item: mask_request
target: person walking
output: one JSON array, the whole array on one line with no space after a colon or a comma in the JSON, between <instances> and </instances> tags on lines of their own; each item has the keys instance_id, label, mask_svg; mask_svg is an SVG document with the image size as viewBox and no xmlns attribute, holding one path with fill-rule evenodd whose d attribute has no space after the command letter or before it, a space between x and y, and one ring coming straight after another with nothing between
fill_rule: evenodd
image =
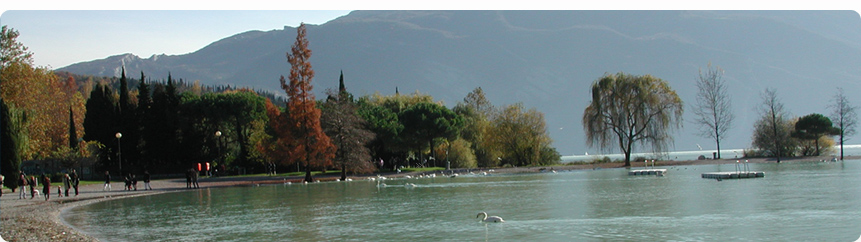
<instances>
[{"instance_id":1,"label":"person walking","mask_svg":"<svg viewBox=\"0 0 861 242\"><path fill-rule=\"evenodd\" d=\"M145 190L152 190L151 185L150 187L150 182L151 176L149 172L148 171L144 171L143 179L145 187L144 186Z\"/></svg>"},{"instance_id":2,"label":"person walking","mask_svg":"<svg viewBox=\"0 0 861 242\"><path fill-rule=\"evenodd\" d=\"M26 196L26 190L29 182L28 181L24 172L20 172L19 178L18 179L18 183L20 191L19 194L19 199L24 199Z\"/></svg>"},{"instance_id":3,"label":"person walking","mask_svg":"<svg viewBox=\"0 0 861 242\"><path fill-rule=\"evenodd\" d=\"M109 171L105 171L105 184L103 190L103 191L108 190L106 191L111 191L111 177L109 173Z\"/></svg>"},{"instance_id":4,"label":"person walking","mask_svg":"<svg viewBox=\"0 0 861 242\"><path fill-rule=\"evenodd\" d=\"M69 197L69 192L72 183L71 178L69 174L64 174L63 183L66 197Z\"/></svg>"},{"instance_id":5,"label":"person walking","mask_svg":"<svg viewBox=\"0 0 861 242\"><path fill-rule=\"evenodd\" d=\"M71 175L70 176L71 182L75 192L75 196L79 195L78 194L78 192L79 178L77 174L76 175L76 170L72 169Z\"/></svg>"},{"instance_id":6,"label":"person walking","mask_svg":"<svg viewBox=\"0 0 861 242\"><path fill-rule=\"evenodd\" d=\"M2 189L5 178L1 173L0 175L0 197L2 197Z\"/></svg>"},{"instance_id":7,"label":"person walking","mask_svg":"<svg viewBox=\"0 0 861 242\"><path fill-rule=\"evenodd\" d=\"M130 174L131 178L131 184L135 192L136 190L137 192L137 186L136 188L137 183L137 179L135 175L134 174Z\"/></svg>"},{"instance_id":8,"label":"person walking","mask_svg":"<svg viewBox=\"0 0 861 242\"><path fill-rule=\"evenodd\" d=\"M36 177L31 175L30 178L30 182L29 180L30 185L31 199L33 199L38 191L37 186L38 188L38 182Z\"/></svg>"},{"instance_id":9,"label":"person walking","mask_svg":"<svg viewBox=\"0 0 861 242\"><path fill-rule=\"evenodd\" d=\"M43 190L43 194L45 197L45 201L47 201L49 199L50 195L50 187L51 181L49 177L45 174L42 174L41 180L42 179Z\"/></svg>"},{"instance_id":10,"label":"person walking","mask_svg":"<svg viewBox=\"0 0 861 242\"><path fill-rule=\"evenodd\" d=\"M131 174L129 172L124 178L124 183L125 185L124 190L126 190L130 191L131 189L131 177L130 179Z\"/></svg>"}]
</instances>

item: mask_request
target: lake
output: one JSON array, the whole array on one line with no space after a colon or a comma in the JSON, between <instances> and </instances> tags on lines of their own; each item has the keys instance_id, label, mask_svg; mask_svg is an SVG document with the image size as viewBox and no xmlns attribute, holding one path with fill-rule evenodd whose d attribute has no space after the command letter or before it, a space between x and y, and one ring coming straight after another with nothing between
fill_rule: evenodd
<instances>
[{"instance_id":1,"label":"lake","mask_svg":"<svg viewBox=\"0 0 861 242\"><path fill-rule=\"evenodd\" d=\"M663 153L631 153L632 160L638 157L643 157L649 159L682 161L691 160L697 160L701 156L711 159L717 150L709 150L676 150ZM588 162L607 157L613 160L624 160L624 154L586 154L582 155L567 155L561 157L561 163L567 163ZM744 159L743 156L744 149L721 149L721 157L724 159ZM848 144L844 146L844 156L861 156L861 144ZM832 146L833 154L823 154L823 156L834 156L839 157L840 146Z\"/></svg>"},{"instance_id":2,"label":"lake","mask_svg":"<svg viewBox=\"0 0 861 242\"><path fill-rule=\"evenodd\" d=\"M434 178L317 183L205 189L107 201L68 209L61 216L66 223L104 241L602 241L708 241L731 240L794 241L855 241L861 233L861 160L848 160L844 162L761 164L750 164L752 170L766 172L765 178L720 181L700 178L702 172L735 171L735 165L705 165L670 167L666 176L627 176L627 169L583 170L566 172L499 175L461 175L455 178L438 176ZM481 223L474 217L482 211L505 218L505 223Z\"/></svg>"}]
</instances>

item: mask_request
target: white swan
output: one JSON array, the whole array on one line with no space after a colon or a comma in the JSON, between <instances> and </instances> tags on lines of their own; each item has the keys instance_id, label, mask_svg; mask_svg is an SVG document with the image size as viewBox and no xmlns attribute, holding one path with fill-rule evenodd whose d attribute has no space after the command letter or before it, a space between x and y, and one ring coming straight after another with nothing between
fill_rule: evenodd
<instances>
[{"instance_id":1,"label":"white swan","mask_svg":"<svg viewBox=\"0 0 861 242\"><path fill-rule=\"evenodd\" d=\"M488 216L487 213L483 212L481 212L477 214L476 218L478 218L482 216L483 214L483 218L481 220L484 222L505 222L501 217L497 216Z\"/></svg>"}]
</instances>

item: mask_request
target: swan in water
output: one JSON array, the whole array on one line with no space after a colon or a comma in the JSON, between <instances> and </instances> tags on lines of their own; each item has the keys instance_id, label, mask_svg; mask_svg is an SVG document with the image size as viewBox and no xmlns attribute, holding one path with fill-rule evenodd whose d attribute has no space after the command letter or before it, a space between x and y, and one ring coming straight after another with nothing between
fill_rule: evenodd
<instances>
[{"instance_id":1,"label":"swan in water","mask_svg":"<svg viewBox=\"0 0 861 242\"><path fill-rule=\"evenodd\" d=\"M483 212L481 212L477 214L476 218L482 217L481 221L482 220L484 222L505 222L501 217L497 216L488 216L487 213Z\"/></svg>"}]
</instances>

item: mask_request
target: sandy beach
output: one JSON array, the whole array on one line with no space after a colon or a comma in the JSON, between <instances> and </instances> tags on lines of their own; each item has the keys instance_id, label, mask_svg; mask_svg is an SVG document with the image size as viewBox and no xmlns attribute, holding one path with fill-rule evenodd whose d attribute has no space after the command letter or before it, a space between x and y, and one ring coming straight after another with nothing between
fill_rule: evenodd
<instances>
[{"instance_id":1,"label":"sandy beach","mask_svg":"<svg viewBox=\"0 0 861 242\"><path fill-rule=\"evenodd\" d=\"M150 195L169 192L187 191L185 179L152 180L151 185L154 190L143 191L143 182L138 182L138 191L124 191L122 182L112 182L112 191L103 191L103 184L96 184L79 187L79 196L58 197L56 193L56 183L51 185L53 193L47 202L42 196L30 199L29 195L24 199L19 199L17 192L13 193L8 189L3 189L3 195L0 199L0 237L6 241L99 241L64 224L60 216L61 210L96 202L128 197ZM267 176L247 177L202 178L199 183L201 188L209 188L290 182L300 182L303 177ZM552 169L559 171L569 170L621 168L624 163L602 163L598 164L577 164L553 166ZM656 166L706 165L711 164L728 164L735 163L736 159L716 160L670 161L657 161ZM552 167L519 167L515 168L494 168L492 173L516 173L541 172ZM830 160L831 156L815 157L783 158L781 162L818 162L824 160ZM777 161L772 158L749 159L749 163L773 163ZM393 178L409 175L418 175L418 173L381 173L381 175ZM329 181L339 178L337 174L314 177L322 181ZM645 164L632 162L632 167L641 167ZM845 160L859 159L860 157L846 157ZM362 179L362 176L354 176L353 179ZM379 174L370 174L374 176Z\"/></svg>"}]
</instances>

